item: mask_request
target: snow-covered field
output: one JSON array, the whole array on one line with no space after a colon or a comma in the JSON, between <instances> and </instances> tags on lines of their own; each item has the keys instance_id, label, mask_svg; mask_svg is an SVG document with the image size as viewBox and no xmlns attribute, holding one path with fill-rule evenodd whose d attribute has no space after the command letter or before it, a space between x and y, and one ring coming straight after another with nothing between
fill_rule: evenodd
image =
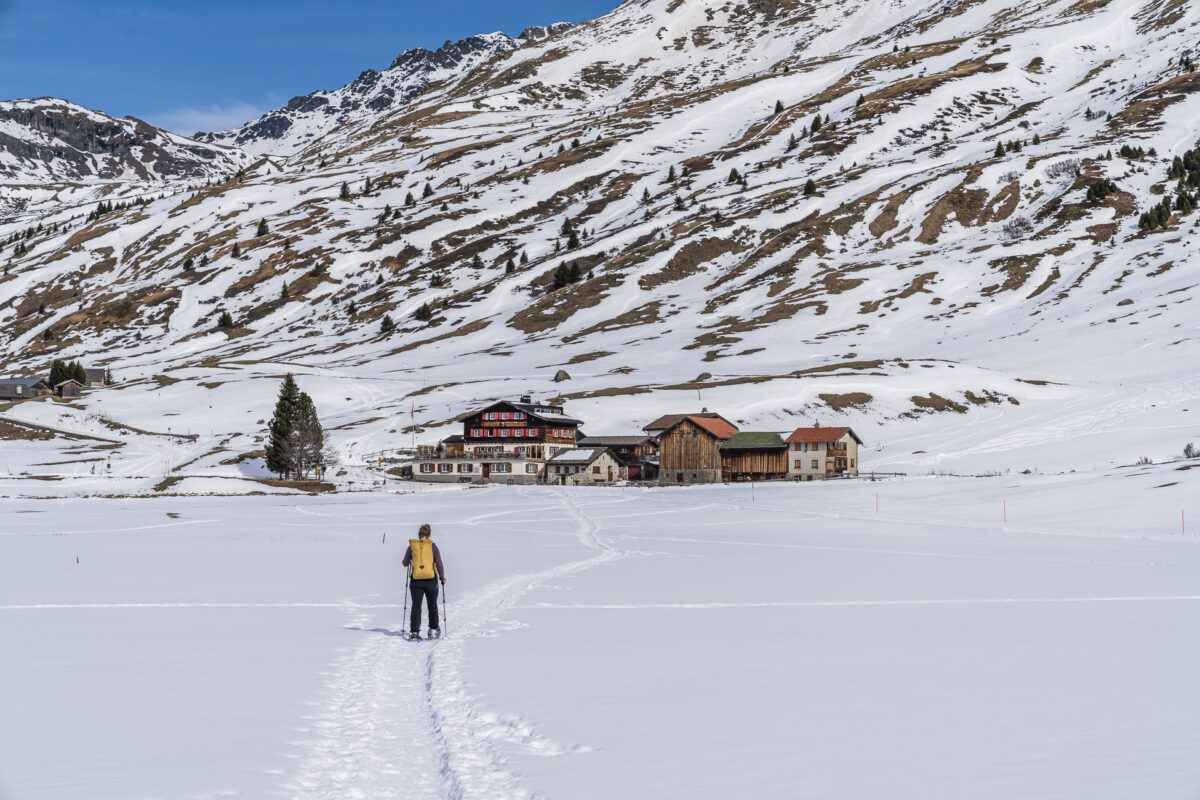
<instances>
[{"instance_id":1,"label":"snow-covered field","mask_svg":"<svg viewBox=\"0 0 1200 800\"><path fill-rule=\"evenodd\" d=\"M405 486L403 493L302 496L0 500L0 625L6 646L0 664L0 797L10 800L169 798L728 798L1194 798L1200 789L1200 693L1194 690L1200 638L1200 537L1182 527L1197 516L1197 472L1177 463L1099 473L664 489L444 488ZM448 638L432 644L401 640L404 540L425 521L432 523L448 570Z\"/></svg>"}]
</instances>

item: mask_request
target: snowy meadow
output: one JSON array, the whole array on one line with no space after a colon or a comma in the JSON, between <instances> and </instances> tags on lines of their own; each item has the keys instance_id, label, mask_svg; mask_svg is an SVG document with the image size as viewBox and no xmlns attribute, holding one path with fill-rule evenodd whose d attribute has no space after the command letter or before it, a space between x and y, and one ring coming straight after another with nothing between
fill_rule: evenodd
<instances>
[{"instance_id":1,"label":"snowy meadow","mask_svg":"<svg viewBox=\"0 0 1200 800\"><path fill-rule=\"evenodd\" d=\"M6 645L0 664L0 796L10 800L165 798L608 798L618 791L637 797L944 798L1193 798L1200 785L1200 694L1193 689L1200 625L1200 539L1185 528L1198 474L1175 463L1088 474L695 487L686 489L442 488L406 486L398 492L301 496L0 499L0 620ZM430 522L447 563L446 639L405 642L403 547L420 522Z\"/></svg>"}]
</instances>

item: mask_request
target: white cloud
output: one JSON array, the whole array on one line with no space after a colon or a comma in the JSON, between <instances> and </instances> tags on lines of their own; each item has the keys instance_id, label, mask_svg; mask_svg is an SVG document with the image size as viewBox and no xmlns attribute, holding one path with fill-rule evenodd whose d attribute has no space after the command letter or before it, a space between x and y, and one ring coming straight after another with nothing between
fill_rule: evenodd
<instances>
[{"instance_id":1,"label":"white cloud","mask_svg":"<svg viewBox=\"0 0 1200 800\"><path fill-rule=\"evenodd\" d=\"M180 135L189 136L197 132L214 132L238 127L261 116L267 109L251 103L237 102L226 105L214 105L170 110L146 116L147 122Z\"/></svg>"}]
</instances>

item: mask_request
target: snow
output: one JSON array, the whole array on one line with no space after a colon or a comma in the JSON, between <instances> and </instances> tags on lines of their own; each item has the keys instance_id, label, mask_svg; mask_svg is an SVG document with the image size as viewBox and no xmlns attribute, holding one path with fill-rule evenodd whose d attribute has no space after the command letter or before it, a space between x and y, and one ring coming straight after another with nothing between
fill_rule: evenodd
<instances>
[{"instance_id":1,"label":"snow","mask_svg":"<svg viewBox=\"0 0 1200 800\"><path fill-rule=\"evenodd\" d=\"M1196 473L1161 465L1109 473L642 489L406 487L402 492L322 496L0 500L0 613L8 646L0 667L0 796L45 799L82 797L424 798L609 797L634 785L644 797L947 798L1187 798L1200 780L1194 677L1200 538L1180 530L1180 511L1195 511ZM404 642L402 553L421 522L430 522L448 568L446 638L433 644Z\"/></svg>"}]
</instances>

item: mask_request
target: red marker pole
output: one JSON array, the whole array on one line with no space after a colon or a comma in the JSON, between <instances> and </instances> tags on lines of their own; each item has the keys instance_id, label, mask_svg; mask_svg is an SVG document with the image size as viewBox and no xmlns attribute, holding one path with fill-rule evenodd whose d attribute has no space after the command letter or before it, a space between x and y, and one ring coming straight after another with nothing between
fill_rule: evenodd
<instances>
[{"instance_id":1,"label":"red marker pole","mask_svg":"<svg viewBox=\"0 0 1200 800\"><path fill-rule=\"evenodd\" d=\"M1006 500L1004 500L1003 503L1003 519L1005 523L1007 523L1007 519Z\"/></svg>"},{"instance_id":2,"label":"red marker pole","mask_svg":"<svg viewBox=\"0 0 1200 800\"><path fill-rule=\"evenodd\" d=\"M879 495L877 491L875 494L875 512L878 513L879 509Z\"/></svg>"}]
</instances>

